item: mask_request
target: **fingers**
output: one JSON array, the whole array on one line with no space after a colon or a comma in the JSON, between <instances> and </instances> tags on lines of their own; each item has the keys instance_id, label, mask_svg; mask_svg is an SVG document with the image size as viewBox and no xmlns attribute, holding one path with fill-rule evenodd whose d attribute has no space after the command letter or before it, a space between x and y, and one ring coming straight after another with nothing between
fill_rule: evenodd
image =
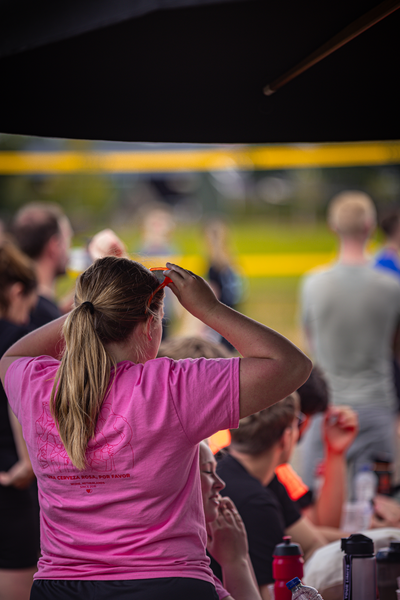
<instances>
[{"instance_id":1,"label":"fingers","mask_svg":"<svg viewBox=\"0 0 400 600\"><path fill-rule=\"evenodd\" d=\"M241 518L239 513L235 505L232 500L228 497L223 497L220 504L220 508L230 512L235 518L237 521L241 521Z\"/></svg>"},{"instance_id":2,"label":"fingers","mask_svg":"<svg viewBox=\"0 0 400 600\"><path fill-rule=\"evenodd\" d=\"M341 417L339 425L344 430L352 431L358 429L358 420L357 415L349 413L345 414Z\"/></svg>"},{"instance_id":3,"label":"fingers","mask_svg":"<svg viewBox=\"0 0 400 600\"><path fill-rule=\"evenodd\" d=\"M227 497L222 497L220 501L220 507L226 507L230 509L231 510L236 510L236 508L233 502L230 498L226 496Z\"/></svg>"},{"instance_id":4,"label":"fingers","mask_svg":"<svg viewBox=\"0 0 400 600\"><path fill-rule=\"evenodd\" d=\"M166 270L162 273L167 276L168 276L171 281L172 282L167 285L171 290L179 299L181 290L180 287L184 283L197 278L191 271L186 270L179 266L172 263L166 262Z\"/></svg>"},{"instance_id":5,"label":"fingers","mask_svg":"<svg viewBox=\"0 0 400 600\"><path fill-rule=\"evenodd\" d=\"M331 406L328 410L325 416L325 422L327 426L335 426L335 425L344 430L353 430L358 428L358 418L356 413L350 407L346 406Z\"/></svg>"},{"instance_id":6,"label":"fingers","mask_svg":"<svg viewBox=\"0 0 400 600\"><path fill-rule=\"evenodd\" d=\"M242 525L242 521L241 517L234 504L229 498L223 498L225 502L221 501L219 512L224 519L227 524L232 525L236 524L238 525Z\"/></svg>"},{"instance_id":7,"label":"fingers","mask_svg":"<svg viewBox=\"0 0 400 600\"><path fill-rule=\"evenodd\" d=\"M163 272L166 274L172 279L171 274L177 273L183 279L185 279L189 277L196 278L195 274L192 272L172 263L167 262L166 265L167 269Z\"/></svg>"}]
</instances>

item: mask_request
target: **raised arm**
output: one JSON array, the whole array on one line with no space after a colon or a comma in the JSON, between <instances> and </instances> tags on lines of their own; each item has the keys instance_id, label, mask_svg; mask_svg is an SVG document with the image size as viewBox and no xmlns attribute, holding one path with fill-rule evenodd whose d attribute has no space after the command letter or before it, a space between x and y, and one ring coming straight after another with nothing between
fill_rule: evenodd
<instances>
[{"instance_id":1,"label":"raised arm","mask_svg":"<svg viewBox=\"0 0 400 600\"><path fill-rule=\"evenodd\" d=\"M343 504L346 499L346 452L353 442L358 432L358 415L348 406L332 406L327 410L324 421L325 469L324 483L319 496L311 509L304 514L317 526L340 528L342 508Z\"/></svg>"},{"instance_id":2,"label":"raised arm","mask_svg":"<svg viewBox=\"0 0 400 600\"><path fill-rule=\"evenodd\" d=\"M55 320L32 332L19 340L6 351L0 361L0 376L4 386L4 380L7 369L14 361L22 357L34 357L44 355L51 356L55 358L59 358L63 348L62 327L67 316L67 314Z\"/></svg>"},{"instance_id":3,"label":"raised arm","mask_svg":"<svg viewBox=\"0 0 400 600\"><path fill-rule=\"evenodd\" d=\"M244 417L259 411L280 400L298 388L308 378L312 365L307 356L287 339L275 331L258 322L251 319L219 302L209 285L201 277L168 262L166 273L173 281L169 286L183 306L194 316L219 333L233 345L242 356L240 368L240 418Z\"/></svg>"}]
</instances>

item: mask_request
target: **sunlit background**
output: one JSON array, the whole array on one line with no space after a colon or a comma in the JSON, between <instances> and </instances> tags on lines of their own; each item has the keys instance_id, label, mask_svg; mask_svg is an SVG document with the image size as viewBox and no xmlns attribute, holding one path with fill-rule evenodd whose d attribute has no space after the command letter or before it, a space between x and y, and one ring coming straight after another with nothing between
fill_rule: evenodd
<instances>
[{"instance_id":1,"label":"sunlit background","mask_svg":"<svg viewBox=\"0 0 400 600\"><path fill-rule=\"evenodd\" d=\"M205 233L206 224L216 217L225 224L224 249L241 280L239 310L273 327L304 348L298 323L297 300L301 278L304 272L335 259L336 241L325 225L326 206L332 196L343 189L362 189L372 196L380 214L398 205L400 196L400 142L294 146L197 146L114 143L48 139L0 135L0 218L6 226L18 208L30 201L59 202L69 218L75 231L69 273L58 282L58 296L62 296L73 287L76 275L82 267L83 249L93 234L106 227L112 228L124 241L131 256L150 265L172 260L203 275L207 272L210 250ZM163 243L158 256L146 240L144 229L148 212L154 206L165 211L160 223L152 224L154 237ZM370 247L371 254L376 251L382 241L378 230ZM179 332L179 323L171 321L170 332Z\"/></svg>"}]
</instances>

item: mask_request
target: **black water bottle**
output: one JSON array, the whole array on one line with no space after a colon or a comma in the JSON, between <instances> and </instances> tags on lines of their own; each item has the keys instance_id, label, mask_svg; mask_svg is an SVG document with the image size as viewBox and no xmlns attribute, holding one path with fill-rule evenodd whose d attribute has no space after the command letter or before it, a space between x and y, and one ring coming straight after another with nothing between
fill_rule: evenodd
<instances>
[{"instance_id":1,"label":"black water bottle","mask_svg":"<svg viewBox=\"0 0 400 600\"><path fill-rule=\"evenodd\" d=\"M342 538L341 543L341 548L344 552L343 567L343 596L344 600L376 600L377 596L377 579L376 558L374 554L374 545L373 540L361 534L353 534L348 538Z\"/></svg>"}]
</instances>

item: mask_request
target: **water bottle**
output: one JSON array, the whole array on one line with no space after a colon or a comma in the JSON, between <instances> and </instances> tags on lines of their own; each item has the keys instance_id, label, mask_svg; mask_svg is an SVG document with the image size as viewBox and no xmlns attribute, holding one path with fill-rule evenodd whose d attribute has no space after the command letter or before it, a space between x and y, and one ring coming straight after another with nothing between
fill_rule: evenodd
<instances>
[{"instance_id":1,"label":"water bottle","mask_svg":"<svg viewBox=\"0 0 400 600\"><path fill-rule=\"evenodd\" d=\"M369 529L373 510L373 506L372 501L375 495L377 487L377 477L369 465L364 465L357 473L354 480L354 491L355 501L345 504L343 508L343 514L341 528L345 531L352 532L356 532Z\"/></svg>"},{"instance_id":2,"label":"water bottle","mask_svg":"<svg viewBox=\"0 0 400 600\"><path fill-rule=\"evenodd\" d=\"M273 554L272 573L275 581L274 586L274 594L275 600L291 600L292 595L286 586L286 582L294 577L303 577L303 568L304 562L302 549L299 544L291 542L291 536L283 536L283 542L275 546Z\"/></svg>"},{"instance_id":3,"label":"water bottle","mask_svg":"<svg viewBox=\"0 0 400 600\"><path fill-rule=\"evenodd\" d=\"M376 493L378 480L376 474L374 473L369 465L364 465L358 472L355 477L354 483L355 491L355 498L357 502L366 502L370 504L374 497Z\"/></svg>"},{"instance_id":4,"label":"water bottle","mask_svg":"<svg viewBox=\"0 0 400 600\"><path fill-rule=\"evenodd\" d=\"M374 555L374 545L373 540L361 534L354 534L347 538L342 538L341 543L341 548L345 553L343 561L343 596L344 600L376 600L377 596L377 580L376 559Z\"/></svg>"},{"instance_id":5,"label":"water bottle","mask_svg":"<svg viewBox=\"0 0 400 600\"><path fill-rule=\"evenodd\" d=\"M299 578L297 577L286 583L287 589L292 592L291 600L323 600L321 595L319 593L314 587L308 586L303 585Z\"/></svg>"}]
</instances>

